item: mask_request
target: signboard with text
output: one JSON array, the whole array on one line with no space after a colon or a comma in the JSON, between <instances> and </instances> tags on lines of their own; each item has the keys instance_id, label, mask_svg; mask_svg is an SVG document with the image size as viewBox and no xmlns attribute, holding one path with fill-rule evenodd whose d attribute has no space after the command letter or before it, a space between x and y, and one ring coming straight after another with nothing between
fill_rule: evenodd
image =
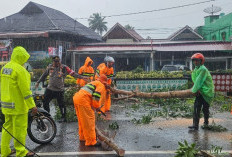
<instances>
[{"instance_id":1,"label":"signboard with text","mask_svg":"<svg viewBox=\"0 0 232 157\"><path fill-rule=\"evenodd\" d=\"M183 79L179 78L181 79L166 79L168 80L163 79L159 79L135 80L116 80L117 88L119 89L131 91L136 89L136 86L138 86L140 91L147 91L161 89L168 88L172 88L176 89L179 88L184 85L188 82L188 79Z\"/></svg>"}]
</instances>

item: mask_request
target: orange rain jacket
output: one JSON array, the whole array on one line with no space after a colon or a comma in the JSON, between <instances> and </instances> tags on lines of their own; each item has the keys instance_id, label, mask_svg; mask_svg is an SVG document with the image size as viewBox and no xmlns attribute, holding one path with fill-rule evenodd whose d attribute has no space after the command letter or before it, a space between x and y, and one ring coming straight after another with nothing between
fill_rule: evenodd
<instances>
[{"instance_id":1,"label":"orange rain jacket","mask_svg":"<svg viewBox=\"0 0 232 157\"><path fill-rule=\"evenodd\" d=\"M76 82L80 87L82 87L93 80L94 72L94 70L91 66L93 63L92 59L89 57L87 57L83 66L81 67L80 68L78 72L78 74L84 77L88 77L89 78L89 82L86 82L85 80L78 78ZM88 66L89 62L91 62L91 63L90 67L89 64Z\"/></svg>"},{"instance_id":2,"label":"orange rain jacket","mask_svg":"<svg viewBox=\"0 0 232 157\"><path fill-rule=\"evenodd\" d=\"M81 141L85 141L85 145L87 146L94 145L98 142L96 141L95 122L95 114L93 109L91 108L97 108L101 107L105 100L106 90L105 86L99 81L97 80L98 81L93 81L89 83L80 89L80 91L75 94L73 98L73 100L78 120L79 130L79 140Z\"/></svg>"},{"instance_id":3,"label":"orange rain jacket","mask_svg":"<svg viewBox=\"0 0 232 157\"><path fill-rule=\"evenodd\" d=\"M101 63L97 68L95 77L95 81L101 74L105 74L107 77L108 78L107 83L109 85L111 85L112 81L111 76L112 78L114 74L114 70L113 67L109 68L107 67L105 63ZM105 104L102 108L102 110L103 112L108 111L110 110L111 106L111 95L109 90L108 90L106 95L106 99Z\"/></svg>"}]
</instances>

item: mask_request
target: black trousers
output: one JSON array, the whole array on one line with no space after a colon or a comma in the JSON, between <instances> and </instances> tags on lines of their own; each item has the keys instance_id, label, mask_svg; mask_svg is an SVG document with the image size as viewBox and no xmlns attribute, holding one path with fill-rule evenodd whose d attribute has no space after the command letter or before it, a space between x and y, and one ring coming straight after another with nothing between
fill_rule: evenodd
<instances>
[{"instance_id":1,"label":"black trousers","mask_svg":"<svg viewBox=\"0 0 232 157\"><path fill-rule=\"evenodd\" d=\"M62 117L64 117L65 119L66 113L66 107L64 101L64 91L53 91L49 89L47 89L45 90L44 99L44 109L48 112L50 112L50 109L49 104L51 100L55 98L55 100L56 98L60 109L60 111L62 115Z\"/></svg>"},{"instance_id":2,"label":"black trousers","mask_svg":"<svg viewBox=\"0 0 232 157\"><path fill-rule=\"evenodd\" d=\"M198 94L196 97L194 104L193 122L193 126L198 127L199 127L200 114L201 110L202 109L204 116L204 124L208 124L209 114L209 104L206 102L201 94Z\"/></svg>"}]
</instances>

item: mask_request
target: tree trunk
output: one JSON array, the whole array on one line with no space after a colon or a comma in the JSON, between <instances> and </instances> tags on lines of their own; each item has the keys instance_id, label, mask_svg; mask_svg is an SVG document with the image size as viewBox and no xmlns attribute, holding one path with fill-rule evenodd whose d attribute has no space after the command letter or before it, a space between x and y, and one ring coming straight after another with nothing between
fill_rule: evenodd
<instances>
[{"instance_id":1,"label":"tree trunk","mask_svg":"<svg viewBox=\"0 0 232 157\"><path fill-rule=\"evenodd\" d=\"M114 141L110 139L104 135L102 133L97 127L95 127L96 133L99 140L104 142L114 150L115 150L119 157L120 156L124 156L125 152L125 150L121 148L120 148L113 142Z\"/></svg>"},{"instance_id":2,"label":"tree trunk","mask_svg":"<svg viewBox=\"0 0 232 157\"><path fill-rule=\"evenodd\" d=\"M120 94L129 96L134 95L135 97L150 98L184 98L193 97L194 95L195 94L191 92L191 89L175 91L159 92L148 93L136 91L130 91L120 90L113 88L111 88L111 91L116 94Z\"/></svg>"}]
</instances>

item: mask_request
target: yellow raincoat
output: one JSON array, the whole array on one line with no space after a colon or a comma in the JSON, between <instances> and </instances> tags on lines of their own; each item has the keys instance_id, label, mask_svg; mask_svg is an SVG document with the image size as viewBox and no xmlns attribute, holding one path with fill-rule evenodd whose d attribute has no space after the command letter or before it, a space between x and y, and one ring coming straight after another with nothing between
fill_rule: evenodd
<instances>
[{"instance_id":1,"label":"yellow raincoat","mask_svg":"<svg viewBox=\"0 0 232 157\"><path fill-rule=\"evenodd\" d=\"M4 128L8 130L16 138L25 145L27 132L28 114L28 110L35 107L35 103L33 99L31 90L30 89L30 75L28 71L22 66L28 60L30 56L27 52L23 47L17 46L19 47L14 48L11 58L11 61L4 66L1 70L1 105L2 111L5 116L5 123L3 124ZM11 151L10 146L10 141L12 137L2 128L1 147L1 157L5 157L9 155ZM20 144L14 139L14 146L16 150L16 156L25 156L28 151Z\"/></svg>"}]
</instances>

